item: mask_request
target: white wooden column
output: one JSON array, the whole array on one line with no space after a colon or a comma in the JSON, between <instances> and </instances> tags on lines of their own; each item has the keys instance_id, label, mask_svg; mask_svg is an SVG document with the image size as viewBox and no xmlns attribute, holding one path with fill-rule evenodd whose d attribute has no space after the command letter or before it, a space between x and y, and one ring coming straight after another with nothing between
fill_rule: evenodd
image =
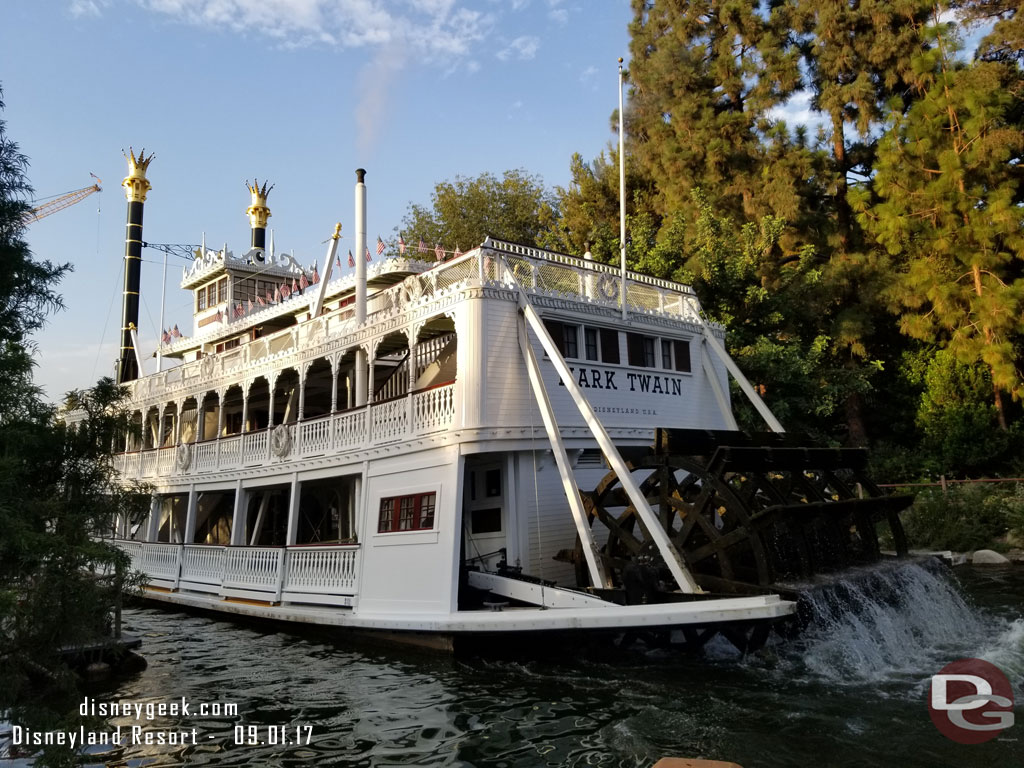
<instances>
[{"instance_id":1,"label":"white wooden column","mask_svg":"<svg viewBox=\"0 0 1024 768\"><path fill-rule=\"evenodd\" d=\"M223 434L224 430L224 401L226 390L217 391L218 401L218 408L217 431L216 437L219 439Z\"/></svg>"},{"instance_id":2,"label":"white wooden column","mask_svg":"<svg viewBox=\"0 0 1024 768\"><path fill-rule=\"evenodd\" d=\"M298 402L297 421L302 422L304 418L305 388L306 376L312 363L309 363L299 366L298 372L299 378L298 384L299 388Z\"/></svg>"},{"instance_id":3,"label":"white wooden column","mask_svg":"<svg viewBox=\"0 0 1024 768\"><path fill-rule=\"evenodd\" d=\"M290 546L296 543L297 535L300 494L300 485L297 478L297 473L293 473L291 477L286 538L286 545Z\"/></svg>"},{"instance_id":4,"label":"white wooden column","mask_svg":"<svg viewBox=\"0 0 1024 768\"><path fill-rule=\"evenodd\" d=\"M333 415L337 410L337 391L340 365L340 361L337 355L329 357L331 366L332 376L331 403L330 410Z\"/></svg>"},{"instance_id":5,"label":"white wooden column","mask_svg":"<svg viewBox=\"0 0 1024 768\"><path fill-rule=\"evenodd\" d=\"M235 497L231 533L231 545L237 546L246 544L245 533L245 529L247 505L247 494L243 487L242 480L240 479L236 481Z\"/></svg>"},{"instance_id":6,"label":"white wooden column","mask_svg":"<svg viewBox=\"0 0 1024 768\"><path fill-rule=\"evenodd\" d=\"M153 542L157 541L159 532L159 517L161 505L159 496L155 495L151 498L150 514L143 531L143 540L149 542Z\"/></svg>"},{"instance_id":7,"label":"white wooden column","mask_svg":"<svg viewBox=\"0 0 1024 768\"><path fill-rule=\"evenodd\" d=\"M242 384L242 390L243 398L241 424L240 433L244 433L249 431L248 420L248 401L251 382L245 381Z\"/></svg>"},{"instance_id":8,"label":"white wooden column","mask_svg":"<svg viewBox=\"0 0 1024 768\"><path fill-rule=\"evenodd\" d=\"M277 376L273 375L268 375L267 378L269 387L268 388L269 393L268 408L268 418L267 429L270 430L274 425L274 398Z\"/></svg>"},{"instance_id":9,"label":"white wooden column","mask_svg":"<svg viewBox=\"0 0 1024 768\"><path fill-rule=\"evenodd\" d=\"M196 523L198 500L200 494L196 491L195 486L191 485L189 491L185 530L182 543L189 544L194 543Z\"/></svg>"}]
</instances>

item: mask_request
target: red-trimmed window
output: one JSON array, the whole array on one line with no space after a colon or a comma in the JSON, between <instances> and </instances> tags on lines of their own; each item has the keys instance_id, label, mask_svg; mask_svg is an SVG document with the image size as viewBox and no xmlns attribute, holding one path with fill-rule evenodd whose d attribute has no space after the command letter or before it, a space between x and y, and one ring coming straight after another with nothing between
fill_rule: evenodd
<instances>
[{"instance_id":1,"label":"red-trimmed window","mask_svg":"<svg viewBox=\"0 0 1024 768\"><path fill-rule=\"evenodd\" d=\"M378 525L378 533L405 531L430 530L434 528L434 524L436 501L436 492L423 493L396 497L381 498Z\"/></svg>"}]
</instances>

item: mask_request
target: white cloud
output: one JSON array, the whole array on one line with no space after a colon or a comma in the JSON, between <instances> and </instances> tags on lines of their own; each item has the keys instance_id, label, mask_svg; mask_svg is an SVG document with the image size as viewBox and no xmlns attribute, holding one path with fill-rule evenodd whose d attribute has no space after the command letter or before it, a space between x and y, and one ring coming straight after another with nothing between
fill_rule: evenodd
<instances>
[{"instance_id":1,"label":"white cloud","mask_svg":"<svg viewBox=\"0 0 1024 768\"><path fill-rule=\"evenodd\" d=\"M472 57L474 50L490 33L495 23L494 15L470 8L473 0L132 0L154 14L206 29L265 36L287 49L315 46L370 50L372 56L359 72L357 117L360 149L367 150L377 133L376 128L390 107L390 93L405 65L411 60L437 65L445 75L463 68L473 73L480 66ZM73 10L78 5L107 4L113 0L71 0Z\"/></svg>"},{"instance_id":2,"label":"white cloud","mask_svg":"<svg viewBox=\"0 0 1024 768\"><path fill-rule=\"evenodd\" d=\"M557 8L550 11L548 15L552 21L560 25L564 25L568 22L569 16L569 10Z\"/></svg>"},{"instance_id":3,"label":"white cloud","mask_svg":"<svg viewBox=\"0 0 1024 768\"><path fill-rule=\"evenodd\" d=\"M111 0L71 0L69 8L71 14L76 17L85 16L100 17L104 8L109 6Z\"/></svg>"},{"instance_id":4,"label":"white cloud","mask_svg":"<svg viewBox=\"0 0 1024 768\"><path fill-rule=\"evenodd\" d=\"M496 56L499 60L508 61L514 57L523 60L529 60L534 58L540 46L540 39L535 36L520 36L512 41L509 45L497 53Z\"/></svg>"},{"instance_id":5,"label":"white cloud","mask_svg":"<svg viewBox=\"0 0 1024 768\"><path fill-rule=\"evenodd\" d=\"M286 47L326 45L344 48L397 47L450 64L449 58L465 56L472 46L486 37L495 22L490 14L457 5L464 0L134 0L152 12L201 27L259 34L278 40ZM72 0L72 4L104 2L109 0Z\"/></svg>"}]
</instances>

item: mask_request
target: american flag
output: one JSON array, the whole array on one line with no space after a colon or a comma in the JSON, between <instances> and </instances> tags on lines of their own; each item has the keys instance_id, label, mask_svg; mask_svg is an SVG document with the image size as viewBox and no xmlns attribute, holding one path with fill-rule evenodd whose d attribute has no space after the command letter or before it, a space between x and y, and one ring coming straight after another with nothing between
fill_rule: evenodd
<instances>
[{"instance_id":1,"label":"american flag","mask_svg":"<svg viewBox=\"0 0 1024 768\"><path fill-rule=\"evenodd\" d=\"M270 304L274 303L274 299L269 288L267 288L266 293L266 301L269 305Z\"/></svg>"},{"instance_id":2,"label":"american flag","mask_svg":"<svg viewBox=\"0 0 1024 768\"><path fill-rule=\"evenodd\" d=\"M254 310L254 305L252 299L248 300L247 308L247 312L250 313Z\"/></svg>"},{"instance_id":3,"label":"american flag","mask_svg":"<svg viewBox=\"0 0 1024 768\"><path fill-rule=\"evenodd\" d=\"M314 265L312 276L312 283L317 285L320 281L320 278L317 267ZM338 264L340 270L340 263L339 265Z\"/></svg>"},{"instance_id":4,"label":"american flag","mask_svg":"<svg viewBox=\"0 0 1024 768\"><path fill-rule=\"evenodd\" d=\"M435 247L434 251L435 255L438 260L442 260L444 256L444 250L438 242Z\"/></svg>"},{"instance_id":5,"label":"american flag","mask_svg":"<svg viewBox=\"0 0 1024 768\"><path fill-rule=\"evenodd\" d=\"M426 244L421 237L419 241L418 247L417 249L419 253L424 254L428 252L428 248Z\"/></svg>"},{"instance_id":6,"label":"american flag","mask_svg":"<svg viewBox=\"0 0 1024 768\"><path fill-rule=\"evenodd\" d=\"M342 267L340 260L340 256L336 256L336 267L340 270Z\"/></svg>"},{"instance_id":7,"label":"american flag","mask_svg":"<svg viewBox=\"0 0 1024 768\"><path fill-rule=\"evenodd\" d=\"M400 236L398 242L399 251L400 255L404 255L406 247L406 244L400 232Z\"/></svg>"},{"instance_id":8,"label":"american flag","mask_svg":"<svg viewBox=\"0 0 1024 768\"><path fill-rule=\"evenodd\" d=\"M461 250L457 244L455 251L453 255L453 258L458 258L462 256L463 254Z\"/></svg>"},{"instance_id":9,"label":"american flag","mask_svg":"<svg viewBox=\"0 0 1024 768\"><path fill-rule=\"evenodd\" d=\"M291 288L291 293L298 293L299 289L298 290L298 285L294 277L293 278Z\"/></svg>"},{"instance_id":10,"label":"american flag","mask_svg":"<svg viewBox=\"0 0 1024 768\"><path fill-rule=\"evenodd\" d=\"M175 324L170 333L173 338L180 338L182 334L179 330L177 325Z\"/></svg>"},{"instance_id":11,"label":"american flag","mask_svg":"<svg viewBox=\"0 0 1024 768\"><path fill-rule=\"evenodd\" d=\"M243 307L241 303L237 303L234 310L234 314L235 318L239 318L244 314Z\"/></svg>"},{"instance_id":12,"label":"american flag","mask_svg":"<svg viewBox=\"0 0 1024 768\"><path fill-rule=\"evenodd\" d=\"M352 254L351 250L349 250L348 253L348 263L349 267L354 268L355 264Z\"/></svg>"},{"instance_id":13,"label":"american flag","mask_svg":"<svg viewBox=\"0 0 1024 768\"><path fill-rule=\"evenodd\" d=\"M163 344L170 344L172 340L170 333L166 329L162 333L161 340Z\"/></svg>"},{"instance_id":14,"label":"american flag","mask_svg":"<svg viewBox=\"0 0 1024 768\"><path fill-rule=\"evenodd\" d=\"M256 300L258 305L261 306L266 306L266 303L263 297L257 295L257 299Z\"/></svg>"},{"instance_id":15,"label":"american flag","mask_svg":"<svg viewBox=\"0 0 1024 768\"><path fill-rule=\"evenodd\" d=\"M378 234L377 246L377 250L376 248L377 255L382 255L385 249L385 245L383 241Z\"/></svg>"},{"instance_id":16,"label":"american flag","mask_svg":"<svg viewBox=\"0 0 1024 768\"><path fill-rule=\"evenodd\" d=\"M367 246L365 250L365 258L367 262L370 262L372 259L368 246Z\"/></svg>"},{"instance_id":17,"label":"american flag","mask_svg":"<svg viewBox=\"0 0 1024 768\"><path fill-rule=\"evenodd\" d=\"M299 281L299 285L300 289L304 291L309 285L309 281L308 281L304 271L303 271L300 277Z\"/></svg>"},{"instance_id":18,"label":"american flag","mask_svg":"<svg viewBox=\"0 0 1024 768\"><path fill-rule=\"evenodd\" d=\"M274 297L274 303L279 303L282 299L282 294L280 286L275 286Z\"/></svg>"},{"instance_id":19,"label":"american flag","mask_svg":"<svg viewBox=\"0 0 1024 768\"><path fill-rule=\"evenodd\" d=\"M286 281L281 285L280 292L282 300L286 300L290 296L291 291Z\"/></svg>"}]
</instances>

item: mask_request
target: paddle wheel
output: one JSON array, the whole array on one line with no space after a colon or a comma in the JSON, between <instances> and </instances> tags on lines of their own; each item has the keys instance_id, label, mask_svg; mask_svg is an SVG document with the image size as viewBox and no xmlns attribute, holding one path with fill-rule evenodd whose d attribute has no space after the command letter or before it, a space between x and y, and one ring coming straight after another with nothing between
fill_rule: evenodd
<instances>
[{"instance_id":1,"label":"paddle wheel","mask_svg":"<svg viewBox=\"0 0 1024 768\"><path fill-rule=\"evenodd\" d=\"M708 593L734 595L792 591L785 584L880 560L879 529L888 530L892 548L902 557L908 550L898 513L912 502L912 496L886 496L866 475L867 453L864 449L799 447L790 435L772 433L749 435L741 432L670 429L658 429L653 448L622 452L633 478L699 586ZM584 493L584 503L612 589L594 589L628 603L657 602L680 599L666 574L663 558L623 490L621 479L614 471L605 476L592 493ZM578 585L592 588L578 540L575 552L560 555L576 564Z\"/></svg>"}]
</instances>

